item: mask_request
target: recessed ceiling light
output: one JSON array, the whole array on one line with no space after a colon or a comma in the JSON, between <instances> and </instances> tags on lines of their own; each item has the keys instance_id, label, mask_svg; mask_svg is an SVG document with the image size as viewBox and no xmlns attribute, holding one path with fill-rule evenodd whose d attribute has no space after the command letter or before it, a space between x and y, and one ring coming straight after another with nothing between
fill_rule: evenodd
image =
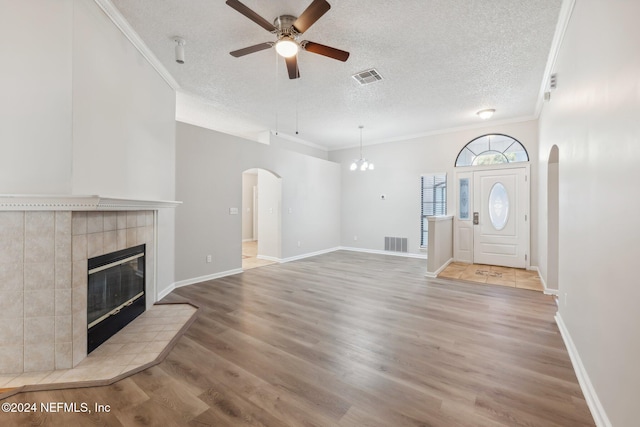
<instances>
[{"instance_id":1,"label":"recessed ceiling light","mask_svg":"<svg viewBox=\"0 0 640 427\"><path fill-rule=\"evenodd\" d=\"M477 114L481 119L486 120L492 117L495 112L495 109L487 109L479 111L478 110Z\"/></svg>"}]
</instances>

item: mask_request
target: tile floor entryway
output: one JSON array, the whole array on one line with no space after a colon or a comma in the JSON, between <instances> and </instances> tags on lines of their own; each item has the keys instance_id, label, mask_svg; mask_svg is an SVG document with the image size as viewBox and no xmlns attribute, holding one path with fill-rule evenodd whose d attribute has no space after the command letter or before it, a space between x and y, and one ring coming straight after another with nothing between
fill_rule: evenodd
<instances>
[{"instance_id":1,"label":"tile floor entryway","mask_svg":"<svg viewBox=\"0 0 640 427\"><path fill-rule=\"evenodd\" d=\"M268 265L274 264L277 262L257 258L257 251L258 241L246 241L242 243L242 269L245 270Z\"/></svg>"},{"instance_id":2,"label":"tile floor entryway","mask_svg":"<svg viewBox=\"0 0 640 427\"><path fill-rule=\"evenodd\" d=\"M537 272L529 270L514 268L476 264L468 264L456 262L451 262L437 277L456 279L474 282L504 286L533 290L540 291L544 291L544 287Z\"/></svg>"},{"instance_id":3,"label":"tile floor entryway","mask_svg":"<svg viewBox=\"0 0 640 427\"><path fill-rule=\"evenodd\" d=\"M18 388L25 386L42 386L42 389L56 389L55 384L94 381L106 381L133 372L146 365L155 362L181 331L189 324L197 310L192 304L162 304L154 305L97 348L75 367L71 369L37 372L29 372L13 375L0 375L0 399L7 392L13 393Z\"/></svg>"}]
</instances>

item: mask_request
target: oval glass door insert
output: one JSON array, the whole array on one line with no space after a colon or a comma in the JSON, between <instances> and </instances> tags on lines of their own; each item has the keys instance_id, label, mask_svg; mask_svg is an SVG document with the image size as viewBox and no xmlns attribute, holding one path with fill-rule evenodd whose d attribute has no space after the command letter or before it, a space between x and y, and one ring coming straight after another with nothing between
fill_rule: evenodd
<instances>
[{"instance_id":1,"label":"oval glass door insert","mask_svg":"<svg viewBox=\"0 0 640 427\"><path fill-rule=\"evenodd\" d=\"M488 205L489 211L489 217L494 228L499 231L505 227L508 221L509 215L509 198L506 189L502 183L498 182L493 185L493 186L490 192Z\"/></svg>"}]
</instances>

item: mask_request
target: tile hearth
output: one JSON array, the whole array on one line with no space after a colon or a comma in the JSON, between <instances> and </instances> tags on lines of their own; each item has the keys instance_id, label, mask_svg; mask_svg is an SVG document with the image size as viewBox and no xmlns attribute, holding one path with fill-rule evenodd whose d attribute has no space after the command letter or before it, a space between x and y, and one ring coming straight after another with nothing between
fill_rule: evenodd
<instances>
[{"instance_id":1,"label":"tile hearth","mask_svg":"<svg viewBox=\"0 0 640 427\"><path fill-rule=\"evenodd\" d=\"M29 372L21 374L0 376L0 399L19 391L24 386L29 389L55 389L58 384L64 388L83 385L80 383L101 381L107 383L111 380L134 373L158 360L163 352L179 338L179 334L185 330L194 318L197 308L190 304L159 304L153 306L100 346L74 368L49 371Z\"/></svg>"}]
</instances>

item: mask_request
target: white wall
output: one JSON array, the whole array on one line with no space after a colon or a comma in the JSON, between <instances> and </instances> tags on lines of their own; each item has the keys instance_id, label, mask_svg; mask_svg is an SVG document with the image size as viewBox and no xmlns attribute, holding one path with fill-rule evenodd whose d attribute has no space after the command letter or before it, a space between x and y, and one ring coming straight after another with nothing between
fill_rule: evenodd
<instances>
[{"instance_id":1,"label":"white wall","mask_svg":"<svg viewBox=\"0 0 640 427\"><path fill-rule=\"evenodd\" d=\"M4 60L0 72L3 81L7 82L0 98L0 139L3 154L0 158L0 193L37 194L44 193L98 195L138 199L175 200L175 93L92 0L32 0L28 1L1 1L0 27L5 43L0 44L0 54ZM158 246L158 290L173 284L173 238L174 232L173 213L162 209L159 213Z\"/></svg>"},{"instance_id":2,"label":"white wall","mask_svg":"<svg viewBox=\"0 0 640 427\"><path fill-rule=\"evenodd\" d=\"M258 242L257 255L272 259L281 259L281 254L282 208L282 179L269 172L258 168Z\"/></svg>"},{"instance_id":3,"label":"white wall","mask_svg":"<svg viewBox=\"0 0 640 427\"><path fill-rule=\"evenodd\" d=\"M547 161L553 143L559 147L559 264L560 320L566 327L592 387L587 393L604 409L595 416L616 426L632 426L638 423L637 399L640 394L640 310L640 287L635 266L640 258L640 225L635 220L640 207L637 184L640 180L640 29L636 22L640 12L640 3L635 1L603 2L592 0L576 2L555 66L558 77L558 88L544 108L540 121L540 200L546 200ZM541 210L540 234L544 236L547 231L545 205ZM540 257L546 257L546 248L541 246Z\"/></svg>"},{"instance_id":4,"label":"white wall","mask_svg":"<svg viewBox=\"0 0 640 427\"><path fill-rule=\"evenodd\" d=\"M173 200L175 195L175 93L93 1L76 0L74 5L73 66L73 194L95 194L146 199Z\"/></svg>"},{"instance_id":5,"label":"white wall","mask_svg":"<svg viewBox=\"0 0 640 427\"><path fill-rule=\"evenodd\" d=\"M282 178L282 214L281 257L285 259L334 248L340 245L340 166L328 161L206 129L178 122L177 127L177 180L176 197L185 203L176 210L176 280L182 281L219 274L241 268L241 215L229 215L229 207L242 208L242 171L253 168L259 168L274 172ZM213 263L206 263L207 254L212 254Z\"/></svg>"},{"instance_id":6,"label":"white wall","mask_svg":"<svg viewBox=\"0 0 640 427\"><path fill-rule=\"evenodd\" d=\"M257 187L257 173L250 172L252 173L243 173L242 188L242 241L258 239L254 229L254 211L256 207L254 204L254 187Z\"/></svg>"},{"instance_id":7,"label":"white wall","mask_svg":"<svg viewBox=\"0 0 640 427\"><path fill-rule=\"evenodd\" d=\"M0 56L2 63L0 70L0 80L4 82L0 99L0 193L51 194L69 193L71 187L72 161L71 153L72 147L72 73L73 0L46 1L24 1L0 0Z\"/></svg>"},{"instance_id":8,"label":"white wall","mask_svg":"<svg viewBox=\"0 0 640 427\"><path fill-rule=\"evenodd\" d=\"M350 162L359 156L359 148L348 149L330 152L330 159L340 163L343 172L342 199L342 224L341 241L343 246L372 250L384 250L384 236L408 237L408 252L420 254L420 175L426 173L447 172L448 188L448 214L455 214L452 185L455 160L460 150L470 141L479 136L491 133L507 134L519 140L529 152L533 174L535 170L538 133L536 120L518 123L498 125L421 137L407 141L364 146L363 155L375 163L374 171L349 171ZM536 266L537 242L537 181L532 176L531 199L532 203L531 264ZM386 200L380 200L383 193Z\"/></svg>"}]
</instances>

